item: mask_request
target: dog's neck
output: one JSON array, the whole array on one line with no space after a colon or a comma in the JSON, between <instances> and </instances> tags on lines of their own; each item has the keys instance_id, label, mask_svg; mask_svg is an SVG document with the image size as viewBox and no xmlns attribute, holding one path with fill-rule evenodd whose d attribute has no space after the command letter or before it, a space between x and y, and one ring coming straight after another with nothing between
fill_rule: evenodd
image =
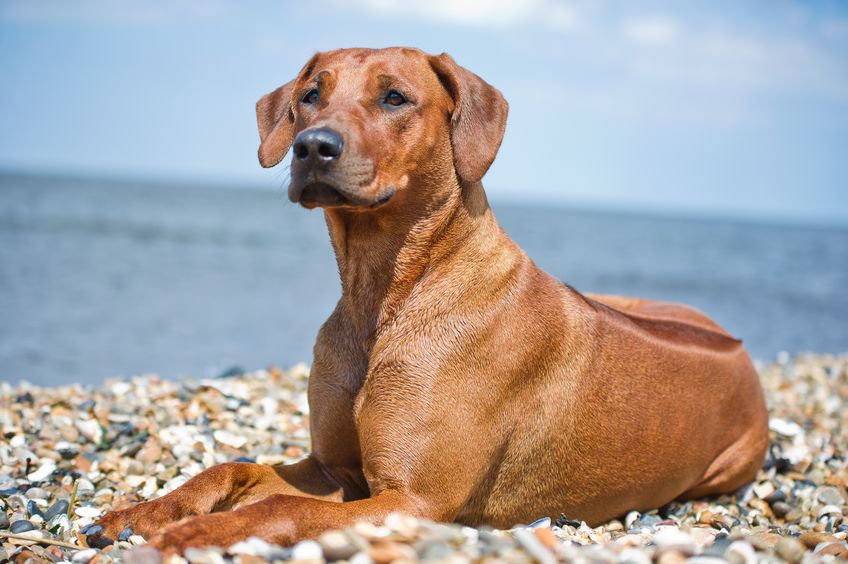
<instances>
[{"instance_id":1,"label":"dog's neck","mask_svg":"<svg viewBox=\"0 0 848 564\"><path fill-rule=\"evenodd\" d=\"M447 265L447 272L463 261L474 259L480 269L479 259L499 248L520 252L498 225L491 211L481 182L448 192L441 201L403 202L402 210L393 210L388 207L366 213L335 209L326 210L325 215L341 278L343 311L349 316L362 346L368 353L381 329L393 319L419 286L428 282L428 277L438 266Z\"/></svg>"}]
</instances>

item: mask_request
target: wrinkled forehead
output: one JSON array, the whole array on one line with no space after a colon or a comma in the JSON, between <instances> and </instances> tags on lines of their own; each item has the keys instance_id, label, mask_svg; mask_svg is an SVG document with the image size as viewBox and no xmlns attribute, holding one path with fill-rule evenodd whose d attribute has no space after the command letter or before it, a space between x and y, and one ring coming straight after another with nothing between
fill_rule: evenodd
<instances>
[{"instance_id":1,"label":"wrinkled forehead","mask_svg":"<svg viewBox=\"0 0 848 564\"><path fill-rule=\"evenodd\" d=\"M422 89L435 88L439 86L439 81L429 62L428 56L420 50L407 48L391 48L387 49L345 49L320 53L313 59L305 70L303 80L308 83L327 81L332 83L334 88L352 91L370 89L376 87L390 87L405 86L409 88Z\"/></svg>"}]
</instances>

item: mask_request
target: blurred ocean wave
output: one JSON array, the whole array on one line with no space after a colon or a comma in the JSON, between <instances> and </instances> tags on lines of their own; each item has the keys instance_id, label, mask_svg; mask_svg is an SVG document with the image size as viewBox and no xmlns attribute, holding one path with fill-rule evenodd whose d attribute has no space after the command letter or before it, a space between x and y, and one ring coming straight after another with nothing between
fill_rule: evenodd
<instances>
[{"instance_id":1,"label":"blurred ocean wave","mask_svg":"<svg viewBox=\"0 0 848 564\"><path fill-rule=\"evenodd\" d=\"M95 383L112 376L156 372L166 377L215 375L235 364L248 368L311 362L311 348L319 326L331 311L341 290L322 215L290 205L283 192L69 178L53 178L0 174L0 380L28 380L38 384ZM708 313L745 342L754 357L771 358L780 350L834 352L848 349L848 229L657 217L570 209L517 208L494 203L494 211L503 226L542 268L582 291L635 295L688 303Z\"/></svg>"}]
</instances>

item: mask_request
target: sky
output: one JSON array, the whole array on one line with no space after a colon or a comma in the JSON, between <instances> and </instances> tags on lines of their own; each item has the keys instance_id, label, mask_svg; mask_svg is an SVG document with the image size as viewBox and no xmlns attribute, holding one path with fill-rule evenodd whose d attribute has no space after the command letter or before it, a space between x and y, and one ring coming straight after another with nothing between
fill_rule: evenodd
<instances>
[{"instance_id":1,"label":"sky","mask_svg":"<svg viewBox=\"0 0 848 564\"><path fill-rule=\"evenodd\" d=\"M342 47L413 45L431 53L445 52L501 90L511 105L506 135L498 157L484 180L491 199L529 205L573 205L630 210L848 224L848 3L714 0L695 1L525 0L364 0L256 1L0 0L0 170L100 175L277 189L285 182L286 170L259 168L254 103L262 95L291 79L314 52Z\"/></svg>"}]
</instances>

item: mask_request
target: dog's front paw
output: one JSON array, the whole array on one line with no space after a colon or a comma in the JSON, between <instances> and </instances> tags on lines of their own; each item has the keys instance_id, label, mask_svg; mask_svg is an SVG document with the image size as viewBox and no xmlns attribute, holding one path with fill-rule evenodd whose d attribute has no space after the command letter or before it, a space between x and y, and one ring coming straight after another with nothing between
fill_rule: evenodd
<instances>
[{"instance_id":1,"label":"dog's front paw","mask_svg":"<svg viewBox=\"0 0 848 564\"><path fill-rule=\"evenodd\" d=\"M227 547L250 536L250 529L243 526L232 512L227 512L191 517L170 525L149 538L148 546L158 549L165 555L176 554L181 554L188 548L198 548L214 546Z\"/></svg>"},{"instance_id":2,"label":"dog's front paw","mask_svg":"<svg viewBox=\"0 0 848 564\"><path fill-rule=\"evenodd\" d=\"M179 519L178 511L159 500L152 500L126 509L109 512L94 524L81 532L85 535L88 546L98 548L102 548L119 540L123 541L134 535L140 535L147 539L153 536L165 526Z\"/></svg>"}]
</instances>

